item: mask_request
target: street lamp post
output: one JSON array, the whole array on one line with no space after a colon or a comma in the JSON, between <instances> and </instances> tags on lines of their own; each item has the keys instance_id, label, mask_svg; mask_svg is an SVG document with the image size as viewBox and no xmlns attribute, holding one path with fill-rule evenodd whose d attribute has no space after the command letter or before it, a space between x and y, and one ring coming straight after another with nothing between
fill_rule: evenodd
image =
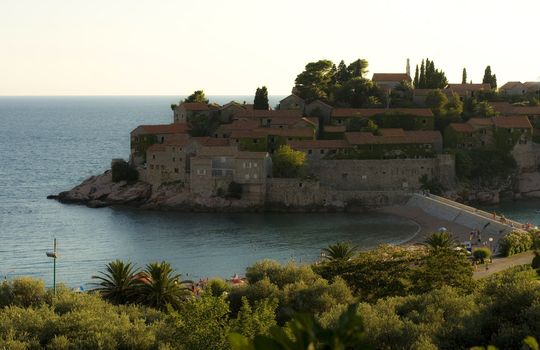
<instances>
[{"instance_id":1,"label":"street lamp post","mask_svg":"<svg viewBox=\"0 0 540 350\"><path fill-rule=\"evenodd\" d=\"M52 258L53 258L53 291L55 297L56 295L56 259L58 258L57 249L57 242L55 237L54 240L54 248L52 252L46 252L46 256Z\"/></svg>"}]
</instances>

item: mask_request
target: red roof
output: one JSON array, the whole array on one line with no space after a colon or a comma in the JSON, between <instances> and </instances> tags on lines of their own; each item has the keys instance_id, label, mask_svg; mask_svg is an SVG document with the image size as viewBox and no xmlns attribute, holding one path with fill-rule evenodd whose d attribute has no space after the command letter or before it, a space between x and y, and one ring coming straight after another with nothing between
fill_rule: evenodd
<instances>
[{"instance_id":1,"label":"red roof","mask_svg":"<svg viewBox=\"0 0 540 350\"><path fill-rule=\"evenodd\" d=\"M276 128L259 128L254 130L257 132L265 133L266 135L270 135L286 137L309 137L313 138L315 134L313 129L309 128L286 129Z\"/></svg>"},{"instance_id":2,"label":"red roof","mask_svg":"<svg viewBox=\"0 0 540 350\"><path fill-rule=\"evenodd\" d=\"M230 138L236 139L236 138L240 139L241 138L265 138L267 135L267 133L262 132L255 130L233 130L230 135Z\"/></svg>"},{"instance_id":3,"label":"red roof","mask_svg":"<svg viewBox=\"0 0 540 350\"><path fill-rule=\"evenodd\" d=\"M132 135L151 134L169 134L186 133L189 129L186 124L165 124L161 125L141 125L134 129L131 133Z\"/></svg>"},{"instance_id":4,"label":"red roof","mask_svg":"<svg viewBox=\"0 0 540 350\"><path fill-rule=\"evenodd\" d=\"M344 125L324 125L324 132L337 133L342 133L346 131L346 126Z\"/></svg>"},{"instance_id":5,"label":"red roof","mask_svg":"<svg viewBox=\"0 0 540 350\"><path fill-rule=\"evenodd\" d=\"M378 144L414 144L437 143L441 143L443 139L439 131L404 131L404 136L377 136L367 132L353 132L345 133L345 138L351 145Z\"/></svg>"},{"instance_id":6,"label":"red roof","mask_svg":"<svg viewBox=\"0 0 540 350\"><path fill-rule=\"evenodd\" d=\"M406 115L412 115L420 117L432 117L434 116L430 108L390 108L386 109L382 108L336 108L332 110L332 118L362 117L372 117L377 115L381 115L387 113L400 113Z\"/></svg>"},{"instance_id":7,"label":"red roof","mask_svg":"<svg viewBox=\"0 0 540 350\"><path fill-rule=\"evenodd\" d=\"M235 118L264 118L285 117L294 117L298 118L302 117L302 111L298 110L258 110L252 109L254 110L248 110L244 112L240 112L235 114Z\"/></svg>"},{"instance_id":8,"label":"red roof","mask_svg":"<svg viewBox=\"0 0 540 350\"><path fill-rule=\"evenodd\" d=\"M448 84L447 90L448 89L449 89L459 94L460 93L472 91L488 90L492 90L490 84L484 83L486 84Z\"/></svg>"},{"instance_id":9,"label":"red roof","mask_svg":"<svg viewBox=\"0 0 540 350\"><path fill-rule=\"evenodd\" d=\"M182 107L188 111L203 111L210 110L209 106L207 104L195 102L182 102L179 107Z\"/></svg>"},{"instance_id":10,"label":"red roof","mask_svg":"<svg viewBox=\"0 0 540 350\"><path fill-rule=\"evenodd\" d=\"M451 123L449 126L457 132L470 133L475 131L475 130L471 124L467 123Z\"/></svg>"},{"instance_id":11,"label":"red roof","mask_svg":"<svg viewBox=\"0 0 540 350\"><path fill-rule=\"evenodd\" d=\"M398 82L405 81L411 82L412 80L410 76L408 74L404 73L374 73L372 79L375 82L380 82L389 81L394 82L394 81Z\"/></svg>"},{"instance_id":12,"label":"red roof","mask_svg":"<svg viewBox=\"0 0 540 350\"><path fill-rule=\"evenodd\" d=\"M389 137L401 137L405 136L405 133L403 129L399 128L385 128L383 129L379 129L379 131L382 136Z\"/></svg>"},{"instance_id":13,"label":"red roof","mask_svg":"<svg viewBox=\"0 0 540 350\"><path fill-rule=\"evenodd\" d=\"M343 140L304 140L300 141L290 141L286 143L294 149L299 149L303 150L308 149L336 149L351 148L347 141Z\"/></svg>"},{"instance_id":14,"label":"red roof","mask_svg":"<svg viewBox=\"0 0 540 350\"><path fill-rule=\"evenodd\" d=\"M532 129L532 126L529 120L526 116L506 116L504 117L493 117L492 119L495 126L501 128L513 128L528 129Z\"/></svg>"},{"instance_id":15,"label":"red roof","mask_svg":"<svg viewBox=\"0 0 540 350\"><path fill-rule=\"evenodd\" d=\"M235 120L230 124L223 124L220 126L220 130L228 131L239 130L251 130L259 127L260 125L260 121L256 120Z\"/></svg>"},{"instance_id":16,"label":"red roof","mask_svg":"<svg viewBox=\"0 0 540 350\"><path fill-rule=\"evenodd\" d=\"M192 140L197 142L204 146L211 147L215 147L228 146L230 142L231 141L227 138L223 138L205 137L193 137Z\"/></svg>"}]
</instances>

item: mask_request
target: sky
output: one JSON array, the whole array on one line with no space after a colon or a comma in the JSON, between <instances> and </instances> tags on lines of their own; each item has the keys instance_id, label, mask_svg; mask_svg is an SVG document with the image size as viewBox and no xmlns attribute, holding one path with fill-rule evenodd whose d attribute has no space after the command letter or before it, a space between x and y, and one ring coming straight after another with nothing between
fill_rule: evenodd
<instances>
[{"instance_id":1,"label":"sky","mask_svg":"<svg viewBox=\"0 0 540 350\"><path fill-rule=\"evenodd\" d=\"M486 65L490 64L501 85L508 81L540 80L540 0L456 0L452 1L416 0L336 0L330 1L308 0L198 0L192 1L165 0L0 0L0 95L185 95L202 88L207 95L252 95L258 86L267 86L270 95L284 95L290 92L296 76L308 62L329 58L337 64L342 59L348 63L360 57L369 61L369 77L376 72L404 72L407 58L411 60L412 72L422 58L428 57L445 72L450 82L461 82L462 69L466 67L470 81L481 82Z\"/></svg>"}]
</instances>

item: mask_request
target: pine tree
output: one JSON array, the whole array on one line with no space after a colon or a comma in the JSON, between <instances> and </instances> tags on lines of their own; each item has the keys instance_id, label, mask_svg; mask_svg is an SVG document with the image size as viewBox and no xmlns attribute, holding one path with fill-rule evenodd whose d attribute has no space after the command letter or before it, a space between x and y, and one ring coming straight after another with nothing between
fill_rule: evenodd
<instances>
[{"instance_id":1,"label":"pine tree","mask_svg":"<svg viewBox=\"0 0 540 350\"><path fill-rule=\"evenodd\" d=\"M253 108L257 110L269 110L268 93L266 86L261 87L263 88L257 88L256 91L254 101L254 106Z\"/></svg>"},{"instance_id":2,"label":"pine tree","mask_svg":"<svg viewBox=\"0 0 540 350\"><path fill-rule=\"evenodd\" d=\"M415 74L413 84L414 84L414 88L419 88L419 69L418 65L416 65Z\"/></svg>"},{"instance_id":3,"label":"pine tree","mask_svg":"<svg viewBox=\"0 0 540 350\"><path fill-rule=\"evenodd\" d=\"M421 63L419 82L419 88L424 89L426 88L426 84L425 69L425 64L423 59Z\"/></svg>"},{"instance_id":4,"label":"pine tree","mask_svg":"<svg viewBox=\"0 0 540 350\"><path fill-rule=\"evenodd\" d=\"M466 68L463 68L462 77L462 84L467 84L467 73Z\"/></svg>"}]
</instances>

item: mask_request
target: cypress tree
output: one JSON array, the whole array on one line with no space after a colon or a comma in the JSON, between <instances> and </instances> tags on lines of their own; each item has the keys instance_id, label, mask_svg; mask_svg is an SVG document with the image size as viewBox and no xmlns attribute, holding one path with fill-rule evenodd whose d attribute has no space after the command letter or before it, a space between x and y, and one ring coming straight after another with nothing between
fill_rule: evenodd
<instances>
[{"instance_id":1,"label":"cypress tree","mask_svg":"<svg viewBox=\"0 0 540 350\"><path fill-rule=\"evenodd\" d=\"M483 83L487 84L491 84L490 85L492 89L496 89L497 85L497 79L495 74L492 74L491 67L488 65L485 70L484 76L483 79Z\"/></svg>"},{"instance_id":2,"label":"cypress tree","mask_svg":"<svg viewBox=\"0 0 540 350\"><path fill-rule=\"evenodd\" d=\"M343 60L341 60L338 65L336 75L336 83L341 84L341 85L348 81L349 79L349 73L347 69L347 66Z\"/></svg>"},{"instance_id":3,"label":"cypress tree","mask_svg":"<svg viewBox=\"0 0 540 350\"><path fill-rule=\"evenodd\" d=\"M254 107L252 108L259 110L268 110L269 108L268 93L266 86L261 87L263 88L257 88L256 91L254 101Z\"/></svg>"},{"instance_id":4,"label":"cypress tree","mask_svg":"<svg viewBox=\"0 0 540 350\"><path fill-rule=\"evenodd\" d=\"M419 88L419 69L418 65L416 65L415 74L413 84L414 84L414 88Z\"/></svg>"},{"instance_id":5,"label":"cypress tree","mask_svg":"<svg viewBox=\"0 0 540 350\"><path fill-rule=\"evenodd\" d=\"M419 82L419 88L425 89L426 87L425 67L425 65L424 60L422 60L421 64Z\"/></svg>"},{"instance_id":6,"label":"cypress tree","mask_svg":"<svg viewBox=\"0 0 540 350\"><path fill-rule=\"evenodd\" d=\"M467 73L466 68L463 68L462 77L462 84L467 84Z\"/></svg>"}]
</instances>

